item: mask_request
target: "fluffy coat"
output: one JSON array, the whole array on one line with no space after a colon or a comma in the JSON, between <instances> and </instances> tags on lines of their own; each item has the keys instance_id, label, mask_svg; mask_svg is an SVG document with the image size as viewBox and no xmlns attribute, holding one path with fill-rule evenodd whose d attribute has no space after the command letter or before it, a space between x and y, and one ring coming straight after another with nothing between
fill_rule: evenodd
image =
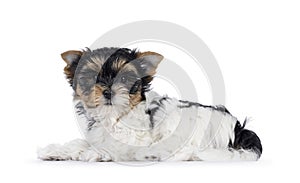
<instances>
[{"instance_id":1,"label":"fluffy coat","mask_svg":"<svg viewBox=\"0 0 300 183\"><path fill-rule=\"evenodd\" d=\"M214 161L235 160L257 160L261 156L262 148L260 140L255 133L245 128L246 120L243 125L223 106L208 106L193 102L179 100L165 96L161 96L148 89L158 64L164 58L159 54L152 52L138 52L134 50L114 48L103 48L98 50L74 51L63 52L62 57L66 61L65 73L74 91L74 105L80 128L84 131L85 140L77 139L63 145L53 144L38 150L38 157L43 160L68 160L91 161L179 161L202 160Z\"/></svg>"}]
</instances>

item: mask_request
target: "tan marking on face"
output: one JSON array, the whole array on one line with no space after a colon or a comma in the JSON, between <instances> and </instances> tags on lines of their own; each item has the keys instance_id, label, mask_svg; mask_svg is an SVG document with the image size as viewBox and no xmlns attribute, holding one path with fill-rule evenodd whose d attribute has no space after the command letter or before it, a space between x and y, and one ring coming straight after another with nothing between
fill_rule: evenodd
<instances>
[{"instance_id":1,"label":"tan marking on face","mask_svg":"<svg viewBox=\"0 0 300 183\"><path fill-rule=\"evenodd\" d=\"M87 107L92 107L90 108L96 107L100 105L101 105L101 103L100 99L102 96L102 91L105 89L100 86L101 85L96 85L93 87L92 87L90 92L88 93L90 94L83 94L83 93L79 85L78 84L76 91L77 96L82 100Z\"/></svg>"},{"instance_id":2,"label":"tan marking on face","mask_svg":"<svg viewBox=\"0 0 300 183\"><path fill-rule=\"evenodd\" d=\"M138 92L134 94L130 94L130 102L129 100L130 104L131 109L137 105L142 101L141 93L139 90Z\"/></svg>"},{"instance_id":3,"label":"tan marking on face","mask_svg":"<svg viewBox=\"0 0 300 183\"><path fill-rule=\"evenodd\" d=\"M95 103L96 107L100 105L101 105L100 98L102 97L103 91L106 89L104 88L103 87L99 85L95 85L95 93L94 91L95 95Z\"/></svg>"},{"instance_id":4,"label":"tan marking on face","mask_svg":"<svg viewBox=\"0 0 300 183\"><path fill-rule=\"evenodd\" d=\"M76 93L79 97L84 103L86 106L91 107L95 107L95 103L94 100L90 100L95 97L92 96L94 92L93 93L93 89L90 90L92 90L89 95L87 95L83 94L82 90L78 84L77 86Z\"/></svg>"}]
</instances>

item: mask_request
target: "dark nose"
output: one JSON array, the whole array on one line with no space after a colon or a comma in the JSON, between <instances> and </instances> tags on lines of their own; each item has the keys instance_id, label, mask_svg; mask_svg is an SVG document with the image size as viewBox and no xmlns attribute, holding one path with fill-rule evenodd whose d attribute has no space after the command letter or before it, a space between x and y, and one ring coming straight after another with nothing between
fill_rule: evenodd
<instances>
[{"instance_id":1,"label":"dark nose","mask_svg":"<svg viewBox=\"0 0 300 183\"><path fill-rule=\"evenodd\" d=\"M103 96L107 99L111 99L112 95L112 94L111 90L107 89L103 91Z\"/></svg>"}]
</instances>

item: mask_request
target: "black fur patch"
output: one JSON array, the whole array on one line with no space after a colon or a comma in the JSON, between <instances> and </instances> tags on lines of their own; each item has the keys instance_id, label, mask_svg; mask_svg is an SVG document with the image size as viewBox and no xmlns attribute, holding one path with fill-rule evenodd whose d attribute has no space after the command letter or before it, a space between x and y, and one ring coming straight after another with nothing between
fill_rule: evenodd
<instances>
[{"instance_id":1,"label":"black fur patch","mask_svg":"<svg viewBox=\"0 0 300 183\"><path fill-rule=\"evenodd\" d=\"M235 136L234 143L230 142L228 146L231 148L238 150L239 149L251 150L257 153L258 157L260 157L262 153L262 147L261 142L258 136L252 131L244 128L246 124L246 119L244 123L242 126L238 120L237 123L236 123L234 131Z\"/></svg>"},{"instance_id":2,"label":"black fur patch","mask_svg":"<svg viewBox=\"0 0 300 183\"><path fill-rule=\"evenodd\" d=\"M150 84L153 79L153 77L151 76L144 76L146 77L142 77L141 80L141 92L142 100L143 100L147 99L145 97L145 93L150 90L150 88L151 84Z\"/></svg>"},{"instance_id":3,"label":"black fur patch","mask_svg":"<svg viewBox=\"0 0 300 183\"><path fill-rule=\"evenodd\" d=\"M147 109L146 112L147 115L148 113L150 120L150 125L149 123L150 128L154 128L154 119L153 119L155 114L159 108L160 107L155 107L151 109Z\"/></svg>"},{"instance_id":4,"label":"black fur patch","mask_svg":"<svg viewBox=\"0 0 300 183\"><path fill-rule=\"evenodd\" d=\"M134 84L130 89L129 93L131 94L135 94L139 89L141 85L142 81L141 80L137 80Z\"/></svg>"},{"instance_id":5,"label":"black fur patch","mask_svg":"<svg viewBox=\"0 0 300 183\"><path fill-rule=\"evenodd\" d=\"M76 113L79 115L84 115L84 116L87 120L88 124L87 125L87 130L90 131L95 123L96 123L96 120L93 118L88 116L86 110L85 110L83 105L80 103L79 103L75 105Z\"/></svg>"},{"instance_id":6,"label":"black fur patch","mask_svg":"<svg viewBox=\"0 0 300 183\"><path fill-rule=\"evenodd\" d=\"M214 106L204 105L199 103L187 101L180 100L178 101L182 103L185 105L180 105L177 107L182 108L188 108L193 106L198 107L210 108L215 110L229 114L231 113L226 109L226 107L222 105Z\"/></svg>"},{"instance_id":7,"label":"black fur patch","mask_svg":"<svg viewBox=\"0 0 300 183\"><path fill-rule=\"evenodd\" d=\"M150 108L145 111L147 115L148 113L150 120L150 128L154 128L155 123L154 118L155 114L163 104L163 101L170 99L167 97L163 97L161 98L157 101L152 101L150 105L154 106L153 105L156 107L152 107L150 110Z\"/></svg>"},{"instance_id":8,"label":"black fur patch","mask_svg":"<svg viewBox=\"0 0 300 183\"><path fill-rule=\"evenodd\" d=\"M119 61L120 60L125 60L126 62L127 63L137 58L137 53L135 49L133 50L132 50L125 48L121 48L116 51L106 60L101 69L101 71L98 77L98 83L99 81L109 86L113 84L113 80L117 75L119 71L116 67L115 69L113 66L114 63Z\"/></svg>"}]
</instances>

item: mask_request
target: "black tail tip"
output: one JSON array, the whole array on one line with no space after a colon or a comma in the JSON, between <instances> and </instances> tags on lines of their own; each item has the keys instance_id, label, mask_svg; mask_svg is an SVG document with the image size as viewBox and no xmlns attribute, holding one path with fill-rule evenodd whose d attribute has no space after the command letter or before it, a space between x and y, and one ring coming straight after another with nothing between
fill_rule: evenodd
<instances>
[{"instance_id":1,"label":"black tail tip","mask_svg":"<svg viewBox=\"0 0 300 183\"><path fill-rule=\"evenodd\" d=\"M259 159L262 153L262 147L260 139L255 132L252 131L244 128L246 123L242 124L244 125L242 127L239 121L237 121L236 125L234 130L235 136L233 144L231 144L232 148L236 149L240 149L251 150L255 152L258 156Z\"/></svg>"}]
</instances>

